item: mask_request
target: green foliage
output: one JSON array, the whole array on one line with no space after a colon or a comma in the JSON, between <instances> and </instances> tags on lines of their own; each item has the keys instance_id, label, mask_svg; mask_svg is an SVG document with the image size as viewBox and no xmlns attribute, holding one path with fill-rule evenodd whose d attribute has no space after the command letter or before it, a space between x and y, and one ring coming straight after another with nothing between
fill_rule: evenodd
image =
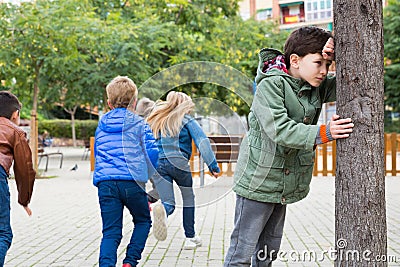
<instances>
[{"instance_id":1,"label":"green foliage","mask_svg":"<svg viewBox=\"0 0 400 267\"><path fill-rule=\"evenodd\" d=\"M43 85L41 78L50 76L54 69L61 70L65 70L65 66L72 64L73 60L78 57L76 46L76 34L72 34L77 26L78 18L88 15L88 10L85 1L76 1L74 0L57 2L45 0L37 0L39 1L29 2L21 6L7 5L1 5L0 11L2 16L1 30L0 61L3 66L1 74L1 79L6 81L22 97L27 97L34 100L32 108L36 110L37 105L36 101L41 84L45 90L49 87ZM25 95L21 89L29 94Z\"/></svg>"},{"instance_id":2,"label":"green foliage","mask_svg":"<svg viewBox=\"0 0 400 267\"><path fill-rule=\"evenodd\" d=\"M385 8L384 13L384 34L386 66L385 67L385 104L390 106L396 111L400 111L400 1L396 0L390 0L389 5Z\"/></svg>"},{"instance_id":3,"label":"green foliage","mask_svg":"<svg viewBox=\"0 0 400 267\"><path fill-rule=\"evenodd\" d=\"M391 133L395 132L396 133L400 133L400 120L397 121L385 120L384 129L385 133Z\"/></svg>"},{"instance_id":4,"label":"green foliage","mask_svg":"<svg viewBox=\"0 0 400 267\"><path fill-rule=\"evenodd\" d=\"M68 138L72 138L71 129L71 124L70 120L43 120L39 121L38 130L39 134L42 134L45 130L49 133L51 137ZM96 127L97 129L98 122L94 120L75 120L76 135L77 139L89 140L90 137L95 135Z\"/></svg>"},{"instance_id":5,"label":"green foliage","mask_svg":"<svg viewBox=\"0 0 400 267\"><path fill-rule=\"evenodd\" d=\"M258 61L257 52L262 48L267 46L281 49L288 32L279 32L278 25L268 22L260 22L252 20L243 21L238 15L238 0L134 0L130 1L116 0L68 0L64 1L36 0L20 6L8 4L0 4L0 80L21 99L25 108L34 108L44 116L54 105L61 106L70 111L81 105L95 107L102 111L106 106L105 85L117 75L126 75L133 79L138 86L157 73L177 64L198 61L216 62L236 69L245 74L251 81L254 77ZM216 85L200 83L181 86L194 97L206 96L219 99L240 114L247 114L248 108L237 96ZM153 96L157 98L165 93L165 88L156 86L150 89ZM232 84L231 88L237 88L239 84ZM251 95L251 87L246 92ZM37 97L37 109L34 101Z\"/></svg>"}]
</instances>

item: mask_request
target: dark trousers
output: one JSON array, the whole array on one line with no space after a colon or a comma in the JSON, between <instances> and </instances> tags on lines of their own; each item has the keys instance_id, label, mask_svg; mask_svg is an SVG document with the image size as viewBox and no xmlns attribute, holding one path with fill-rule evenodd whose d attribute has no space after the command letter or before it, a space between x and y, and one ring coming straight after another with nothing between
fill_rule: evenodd
<instances>
[{"instance_id":1,"label":"dark trousers","mask_svg":"<svg viewBox=\"0 0 400 267\"><path fill-rule=\"evenodd\" d=\"M9 248L10 248L13 236L10 221L10 194L7 179L7 175L4 169L0 165L0 267L4 266L5 257Z\"/></svg>"},{"instance_id":2,"label":"dark trousers","mask_svg":"<svg viewBox=\"0 0 400 267\"><path fill-rule=\"evenodd\" d=\"M160 159L156 173L153 178L155 184L161 200L166 210L167 215L172 214L175 209L175 200L173 182L174 182L178 185L181 192L183 203L183 226L186 238L193 238L195 235L195 198L193 188L193 182L190 167L187 160L182 158L173 158L171 159Z\"/></svg>"},{"instance_id":3,"label":"dark trousers","mask_svg":"<svg viewBox=\"0 0 400 267\"><path fill-rule=\"evenodd\" d=\"M226 255L225 260L224 267L240 266L242 267L251 265L254 267L268 267L272 265L272 261L276 259L277 253L279 250L283 233L283 229L286 211L286 205L282 205L278 203L268 203L251 200L237 195L235 214L235 222L234 229L231 235L231 239L230 246Z\"/></svg>"},{"instance_id":4,"label":"dark trousers","mask_svg":"<svg viewBox=\"0 0 400 267\"><path fill-rule=\"evenodd\" d=\"M100 267L104 267L115 266L117 259L117 250L122 238L123 214L124 207L126 206L133 218L134 228L130 241L126 251L126 256L122 263L128 263L135 267L138 264L148 236L151 226L151 220L149 208L147 200L147 195L144 189L144 184L139 184L133 181L103 181L98 184L98 194L103 225L102 231L103 235L101 242L99 263Z\"/></svg>"}]
</instances>

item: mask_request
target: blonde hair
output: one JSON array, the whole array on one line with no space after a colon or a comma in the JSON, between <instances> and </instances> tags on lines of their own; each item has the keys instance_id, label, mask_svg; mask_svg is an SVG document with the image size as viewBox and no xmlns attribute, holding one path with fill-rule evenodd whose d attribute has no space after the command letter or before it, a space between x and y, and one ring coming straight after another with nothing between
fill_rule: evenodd
<instances>
[{"instance_id":1,"label":"blonde hair","mask_svg":"<svg viewBox=\"0 0 400 267\"><path fill-rule=\"evenodd\" d=\"M181 92L172 91L167 94L166 101L158 101L155 106L153 110L147 119L147 123L148 122L154 134L155 138L159 138L161 133L161 136L169 136L173 137L178 136L181 129L183 119L184 115L190 113L193 109L195 105L190 97L186 94Z\"/></svg>"},{"instance_id":2,"label":"blonde hair","mask_svg":"<svg viewBox=\"0 0 400 267\"><path fill-rule=\"evenodd\" d=\"M109 102L113 108L127 108L130 104L132 99L135 100L137 99L138 90L135 84L131 79L126 76L117 76L108 84L106 88L107 96Z\"/></svg>"}]
</instances>

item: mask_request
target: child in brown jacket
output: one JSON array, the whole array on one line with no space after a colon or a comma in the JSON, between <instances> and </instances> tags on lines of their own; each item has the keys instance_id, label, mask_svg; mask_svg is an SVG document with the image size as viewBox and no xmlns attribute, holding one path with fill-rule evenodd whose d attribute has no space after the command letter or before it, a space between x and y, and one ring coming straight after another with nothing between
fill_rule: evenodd
<instances>
[{"instance_id":1,"label":"child in brown jacket","mask_svg":"<svg viewBox=\"0 0 400 267\"><path fill-rule=\"evenodd\" d=\"M14 172L18 193L18 203L23 206L29 216L33 213L28 206L31 198L35 177L36 174L32 162L32 154L26 138L26 133L18 127L20 120L20 114L21 104L16 96L6 91L0 91L0 266L4 266L5 256L11 244L13 236L10 221L10 194L8 184L8 179L13 161L14 161Z\"/></svg>"}]
</instances>

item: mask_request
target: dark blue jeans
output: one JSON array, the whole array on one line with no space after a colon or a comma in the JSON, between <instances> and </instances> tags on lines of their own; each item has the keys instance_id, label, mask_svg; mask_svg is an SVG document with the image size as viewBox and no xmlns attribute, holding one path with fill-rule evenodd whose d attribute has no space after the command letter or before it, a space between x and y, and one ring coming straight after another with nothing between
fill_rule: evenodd
<instances>
[{"instance_id":1,"label":"dark blue jeans","mask_svg":"<svg viewBox=\"0 0 400 267\"><path fill-rule=\"evenodd\" d=\"M0 266L4 266L5 257L8 250L11 245L12 240L13 236L11 227L10 222L10 194L7 179L7 175L4 169L0 165Z\"/></svg>"},{"instance_id":2,"label":"dark blue jeans","mask_svg":"<svg viewBox=\"0 0 400 267\"><path fill-rule=\"evenodd\" d=\"M126 256L123 262L136 266L141 257L151 226L151 220L149 208L147 200L147 195L144 189L144 184L140 184L133 181L103 181L98 184L98 194L103 225L102 231L103 235L101 242L99 263L100 267L104 267L115 266L117 259L117 250L122 238L123 216L123 212L124 206L128 208L134 224L134 229L126 252Z\"/></svg>"},{"instance_id":3,"label":"dark blue jeans","mask_svg":"<svg viewBox=\"0 0 400 267\"><path fill-rule=\"evenodd\" d=\"M190 167L187 160L182 158L170 158L169 160L165 159L160 159L156 174L153 177L154 182L157 190L168 215L172 214L175 208L175 199L173 185L174 180L179 187L183 201L183 225L186 237L191 238L195 236L195 231L194 227L195 221L194 219L195 215L195 198L193 190L193 182Z\"/></svg>"}]
</instances>

